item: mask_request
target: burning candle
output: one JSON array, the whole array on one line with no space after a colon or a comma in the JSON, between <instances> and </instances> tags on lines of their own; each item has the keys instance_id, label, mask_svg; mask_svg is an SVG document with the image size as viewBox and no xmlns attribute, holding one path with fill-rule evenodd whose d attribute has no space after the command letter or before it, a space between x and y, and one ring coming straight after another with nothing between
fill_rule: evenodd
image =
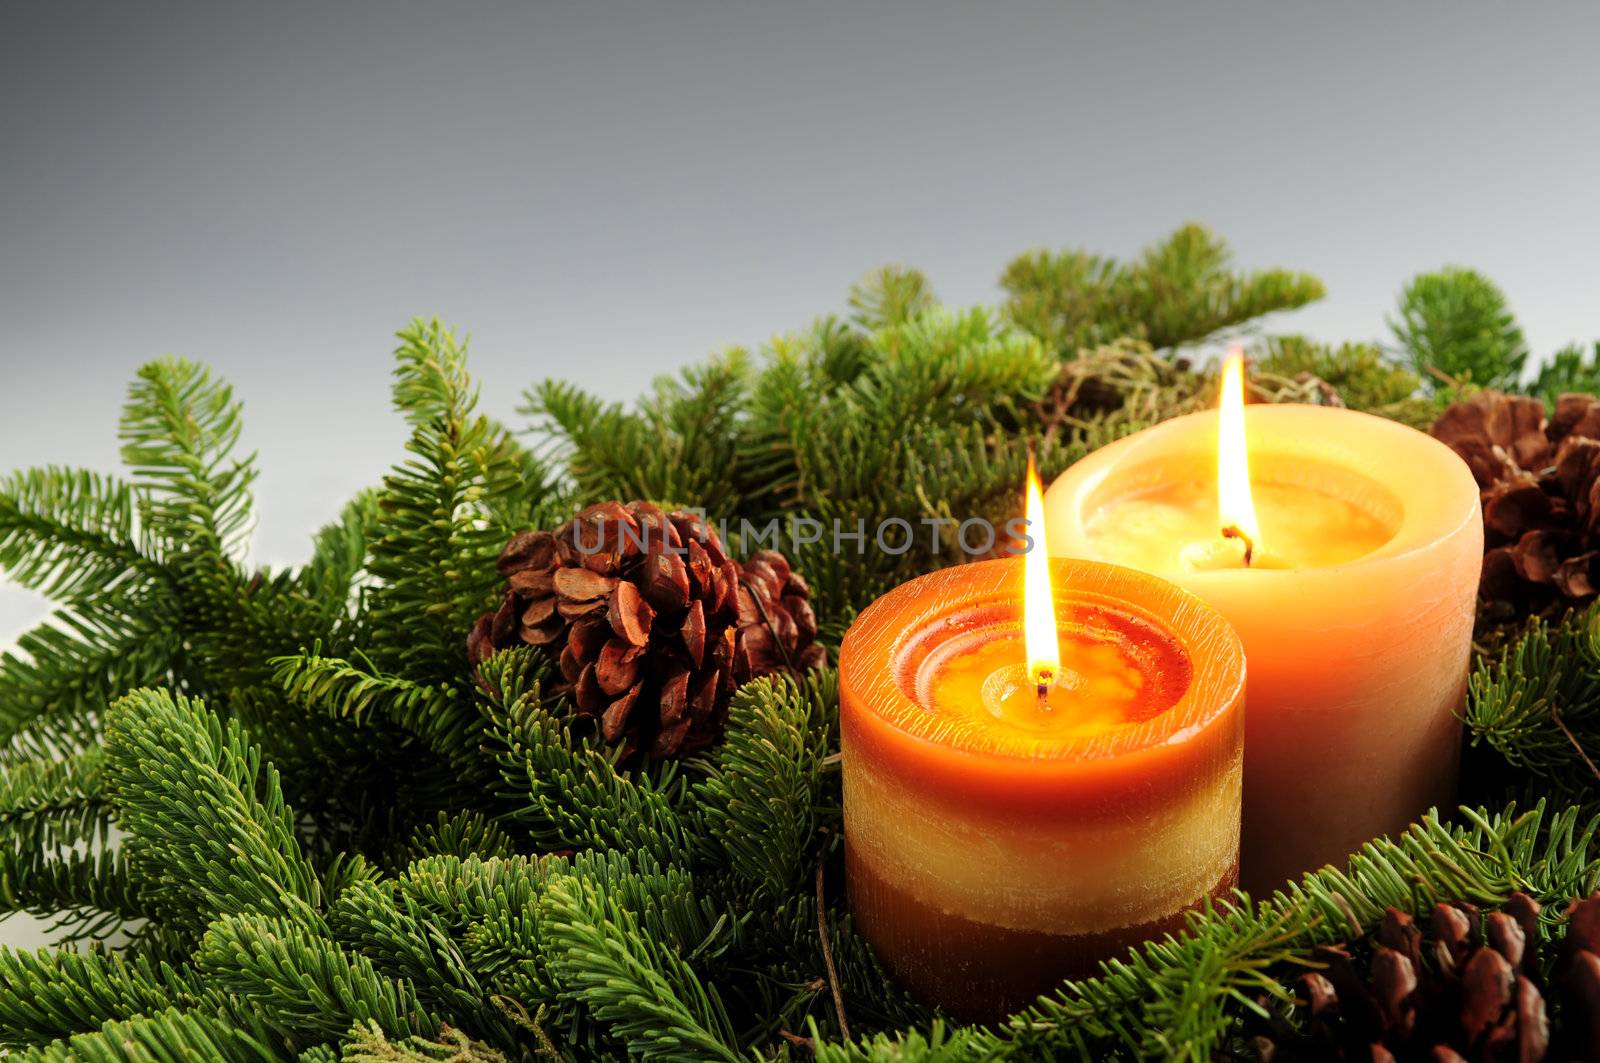
<instances>
[{"instance_id":1,"label":"burning candle","mask_svg":"<svg viewBox=\"0 0 1600 1063\"><path fill-rule=\"evenodd\" d=\"M1178 587L1131 569L1046 558L1042 542L1024 555L948 568L902 585L871 604L848 630L839 657L848 891L856 924L892 972L919 997L967 1020L995 1020L1131 944L1181 927L1184 913L1236 883L1242 755L1243 657L1238 638L1218 614ZM1030 468L1029 523L1038 534L1044 500Z\"/></svg>"},{"instance_id":2,"label":"burning candle","mask_svg":"<svg viewBox=\"0 0 1600 1063\"><path fill-rule=\"evenodd\" d=\"M1230 620L1244 641L1249 671L1241 880L1255 893L1268 891L1294 875L1342 859L1372 837L1401 830L1430 806L1447 804L1454 792L1460 736L1456 715L1465 689L1483 534L1476 485L1465 464L1442 443L1397 423L1353 411L1308 405L1243 405L1242 359L1235 351L1225 369L1222 408L1172 420L1103 448L1073 466L1052 485L1047 500L1051 555L1102 560L1156 573L1199 594Z\"/></svg>"}]
</instances>

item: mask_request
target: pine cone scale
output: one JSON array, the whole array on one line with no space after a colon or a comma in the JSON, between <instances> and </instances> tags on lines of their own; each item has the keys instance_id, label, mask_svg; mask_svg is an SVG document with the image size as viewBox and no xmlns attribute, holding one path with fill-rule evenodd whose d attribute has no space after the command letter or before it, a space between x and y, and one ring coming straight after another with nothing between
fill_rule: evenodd
<instances>
[{"instance_id":1,"label":"pine cone scale","mask_svg":"<svg viewBox=\"0 0 1600 1063\"><path fill-rule=\"evenodd\" d=\"M685 616L680 634L685 648L696 669L700 668L704 661L705 644L707 628L704 606L702 600L696 600L690 607Z\"/></svg>"},{"instance_id":2,"label":"pine cone scale","mask_svg":"<svg viewBox=\"0 0 1600 1063\"><path fill-rule=\"evenodd\" d=\"M570 601L563 599L557 601L556 609L560 616L568 620L576 620L599 612L607 608L607 602L603 599L595 599L579 601Z\"/></svg>"},{"instance_id":3,"label":"pine cone scale","mask_svg":"<svg viewBox=\"0 0 1600 1063\"><path fill-rule=\"evenodd\" d=\"M519 594L525 595L550 594L554 592L554 568L530 568L514 572L508 581L511 589Z\"/></svg>"},{"instance_id":4,"label":"pine cone scale","mask_svg":"<svg viewBox=\"0 0 1600 1063\"><path fill-rule=\"evenodd\" d=\"M541 627L521 627L519 633L520 640L530 646L541 647L549 646L559 639L562 629L559 623Z\"/></svg>"},{"instance_id":5,"label":"pine cone scale","mask_svg":"<svg viewBox=\"0 0 1600 1063\"><path fill-rule=\"evenodd\" d=\"M597 680L602 690L611 695L621 694L636 683L640 669L639 661L643 648L621 639L612 639L603 646L595 666Z\"/></svg>"},{"instance_id":6,"label":"pine cone scale","mask_svg":"<svg viewBox=\"0 0 1600 1063\"><path fill-rule=\"evenodd\" d=\"M525 627L539 627L547 623L555 615L557 602L554 596L535 598L522 614L520 623Z\"/></svg>"},{"instance_id":7,"label":"pine cone scale","mask_svg":"<svg viewBox=\"0 0 1600 1063\"><path fill-rule=\"evenodd\" d=\"M615 578L601 574L586 567L563 567L557 571L554 577L555 590L563 601L573 603L584 603L607 597L615 589L617 582Z\"/></svg>"},{"instance_id":8,"label":"pine cone scale","mask_svg":"<svg viewBox=\"0 0 1600 1063\"><path fill-rule=\"evenodd\" d=\"M607 620L612 630L631 645L642 647L648 644L651 626L655 616L655 610L645 601L635 585L624 580L616 588L608 604Z\"/></svg>"},{"instance_id":9,"label":"pine cone scale","mask_svg":"<svg viewBox=\"0 0 1600 1063\"><path fill-rule=\"evenodd\" d=\"M528 570L544 570L553 567L556 561L556 549L555 536L549 531L521 532L509 542L498 559L497 568L503 577L509 578L520 572Z\"/></svg>"}]
</instances>

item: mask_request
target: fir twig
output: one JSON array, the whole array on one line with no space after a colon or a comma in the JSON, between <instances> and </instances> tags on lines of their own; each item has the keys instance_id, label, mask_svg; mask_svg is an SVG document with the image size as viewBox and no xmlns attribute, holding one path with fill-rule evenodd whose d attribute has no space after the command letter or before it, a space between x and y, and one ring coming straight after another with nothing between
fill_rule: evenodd
<instances>
[{"instance_id":1,"label":"fir twig","mask_svg":"<svg viewBox=\"0 0 1600 1063\"><path fill-rule=\"evenodd\" d=\"M841 1037L848 1042L852 1038L846 1017L843 997L838 971L834 961L830 930L827 924L827 906L824 887L825 865L819 861L815 876L815 891L819 940Z\"/></svg>"},{"instance_id":2,"label":"fir twig","mask_svg":"<svg viewBox=\"0 0 1600 1063\"><path fill-rule=\"evenodd\" d=\"M1577 736L1563 719L1558 708L1553 706L1550 710L1551 720L1566 738L1596 781L1600 783L1600 770L1583 746Z\"/></svg>"}]
</instances>

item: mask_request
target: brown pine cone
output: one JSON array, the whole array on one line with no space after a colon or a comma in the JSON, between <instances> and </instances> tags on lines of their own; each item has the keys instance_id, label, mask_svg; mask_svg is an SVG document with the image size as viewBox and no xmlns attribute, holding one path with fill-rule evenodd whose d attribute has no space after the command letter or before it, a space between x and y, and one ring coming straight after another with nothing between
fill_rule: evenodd
<instances>
[{"instance_id":1,"label":"brown pine cone","mask_svg":"<svg viewBox=\"0 0 1600 1063\"><path fill-rule=\"evenodd\" d=\"M668 514L649 502L611 502L593 505L555 531L522 532L509 541L497 563L508 584L500 608L479 618L467 640L468 658L476 666L500 649L521 643L542 648L557 661L563 680L552 689L568 698L577 714L596 718L606 741L624 743L624 757L646 748L657 758L687 755L710 746L722 733L735 686L778 671L800 672L827 664L826 650L815 642L817 627L805 582L777 551L759 551L744 565L728 557L714 529L695 514L679 510Z\"/></svg>"},{"instance_id":2,"label":"brown pine cone","mask_svg":"<svg viewBox=\"0 0 1600 1063\"><path fill-rule=\"evenodd\" d=\"M1345 946L1323 946L1313 957L1320 969L1307 973L1283 972L1297 1000L1292 1016L1267 1008L1247 1021L1246 1038L1259 1059L1485 1061L1489 1063L1537 1063L1541 1060L1600 1060L1600 893L1568 906L1565 940L1548 985L1538 955L1540 907L1532 898L1518 892L1498 910L1483 916L1473 904L1437 904L1425 927L1392 907L1376 929ZM1553 1029L1547 1001L1560 1000L1560 1029Z\"/></svg>"},{"instance_id":3,"label":"brown pine cone","mask_svg":"<svg viewBox=\"0 0 1600 1063\"><path fill-rule=\"evenodd\" d=\"M1542 400L1487 391L1450 407L1437 419L1430 432L1464 458L1480 486L1485 528L1485 555L1479 595L1495 620L1509 620L1590 599L1600 590L1600 402L1588 395L1562 394L1547 421Z\"/></svg>"}]
</instances>

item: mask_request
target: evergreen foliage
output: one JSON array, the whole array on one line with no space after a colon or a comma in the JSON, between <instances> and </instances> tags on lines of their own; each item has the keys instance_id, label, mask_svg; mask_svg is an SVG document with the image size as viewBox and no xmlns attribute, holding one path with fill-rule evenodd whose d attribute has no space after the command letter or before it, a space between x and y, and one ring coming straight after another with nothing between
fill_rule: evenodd
<instances>
[{"instance_id":1,"label":"evergreen foliage","mask_svg":"<svg viewBox=\"0 0 1600 1063\"><path fill-rule=\"evenodd\" d=\"M1529 392L1552 404L1559 395L1566 392L1592 394L1600 392L1600 341L1596 341L1586 350L1582 345L1575 343L1563 347L1541 363L1533 380L1528 387Z\"/></svg>"},{"instance_id":2,"label":"evergreen foliage","mask_svg":"<svg viewBox=\"0 0 1600 1063\"><path fill-rule=\"evenodd\" d=\"M413 456L396 466L383 483L368 565L374 583L365 597L361 642L377 666L460 684L461 635L494 596L499 580L493 562L509 533L534 515L526 493L540 491L541 479L524 482L525 460L507 430L476 412L477 390L467 374L464 349L446 327L436 322L414 322L399 334L394 402L414 430L406 446Z\"/></svg>"},{"instance_id":3,"label":"evergreen foliage","mask_svg":"<svg viewBox=\"0 0 1600 1063\"><path fill-rule=\"evenodd\" d=\"M1554 786L1570 787L1574 780L1600 781L1592 761L1593 751L1600 750L1600 607L1593 606L1552 623L1536 617L1525 631L1505 649L1500 659L1478 670L1471 679L1464 715L1471 740L1493 749L1510 764Z\"/></svg>"},{"instance_id":4,"label":"evergreen foliage","mask_svg":"<svg viewBox=\"0 0 1600 1063\"><path fill-rule=\"evenodd\" d=\"M439 1039L408 1038L397 1043L384 1036L381 1030L370 1026L358 1028L340 1055L328 1054L327 1059L341 1059L346 1063L510 1063L505 1055L470 1038L456 1030L444 1030Z\"/></svg>"},{"instance_id":5,"label":"evergreen foliage","mask_svg":"<svg viewBox=\"0 0 1600 1063\"><path fill-rule=\"evenodd\" d=\"M837 674L831 671L809 677L802 686L785 677L748 685L737 694L726 738L694 791L703 843L711 847L711 857L744 888L780 903L800 884L820 827L838 822L837 793L830 793L828 757L837 744Z\"/></svg>"},{"instance_id":6,"label":"evergreen foliage","mask_svg":"<svg viewBox=\"0 0 1600 1063\"><path fill-rule=\"evenodd\" d=\"M552 451L570 470L579 503L637 497L698 506L727 527L735 547L780 546L811 581L824 633L837 641L859 608L912 574L933 565L960 559L959 522L971 516L1005 523L1025 457L1015 430L1026 424L1058 371L1056 359L1032 338L1006 330L994 314L980 308L960 314L936 307L869 332L829 317L799 335L774 340L759 365L747 351L733 351L676 379L660 380L635 412L603 403L563 383L547 382L530 391L525 409L555 441ZM883 287L901 283L898 273L882 273L855 292L858 307L893 302ZM876 528L893 517L911 526L885 536L894 551L914 540L901 554L871 548ZM1047 471L1070 462L1054 449L1040 458ZM846 535L865 529L864 537L832 540L835 520Z\"/></svg>"},{"instance_id":7,"label":"evergreen foliage","mask_svg":"<svg viewBox=\"0 0 1600 1063\"><path fill-rule=\"evenodd\" d=\"M1346 407L1369 412L1426 429L1455 396L1446 390L1429 397L1420 397L1421 378L1414 372L1389 360L1375 343L1322 344L1303 336L1286 335L1267 338L1263 357L1257 363L1257 373L1297 379L1307 375L1332 387Z\"/></svg>"},{"instance_id":8,"label":"evergreen foliage","mask_svg":"<svg viewBox=\"0 0 1600 1063\"><path fill-rule=\"evenodd\" d=\"M1012 517L1029 437L1047 477L1108 439L1211 401L1210 369L1178 351L1320 296L1315 279L1283 270L1237 274L1221 241L1191 225L1127 264L1080 252L1026 255L1007 269L1002 309L941 307L922 273L901 266L872 273L848 295L849 313L660 380L631 407L548 381L527 391L534 447L479 411L463 342L438 321L415 321L399 333L393 398L407 425L406 458L316 535L306 564L276 572L249 563L254 460L238 452L242 411L230 388L193 363L168 359L140 370L121 421L126 477L44 467L0 480L0 564L9 580L50 596L58 611L0 661L0 909L55 917L61 949L0 952L0 1045L37 1060L308 1060L755 1059L1207 1058L1236 1050L1245 1015L1291 1010L1284 975L1311 961L1313 947L1373 925L1388 904L1415 912L1446 896L1493 903L1517 888L1554 903L1600 886L1587 759L1600 747L1600 643L1593 613L1537 625L1474 674L1466 715L1469 733L1505 794L1558 785L1564 807L1521 812L1504 801L1423 822L1263 901L1241 897L1194 916L1187 934L1136 950L992 1028L956 1027L905 997L854 931L841 898L837 675L757 679L736 691L724 740L688 762L624 763L552 694L551 662L531 649L509 649L472 670L463 647L472 619L498 600L497 552L514 530L554 526L583 504L612 497L705 508L737 553L777 546L809 580L831 650L860 607L900 580L965 558L959 520ZM1406 367L1370 343L1329 346L1289 335L1258 340L1258 399L1336 402L1424 425L1443 398L1422 374L1456 365L1474 384L1508 380L1521 342L1499 304L1456 275L1408 289L1401 327L1416 364ZM1588 382L1594 362L1573 354L1530 385L1541 393ZM885 520L904 520L918 538L899 554L870 541ZM808 541L804 532L837 520L866 539Z\"/></svg>"},{"instance_id":9,"label":"evergreen foliage","mask_svg":"<svg viewBox=\"0 0 1600 1063\"><path fill-rule=\"evenodd\" d=\"M107 1021L96 1031L78 1035L8 1057L26 1063L191 1063L197 1059L225 1063L267 1063L284 1058L260 1039L217 1017L169 1009L123 1021Z\"/></svg>"},{"instance_id":10,"label":"evergreen foliage","mask_svg":"<svg viewBox=\"0 0 1600 1063\"><path fill-rule=\"evenodd\" d=\"M126 849L148 883L151 896L167 909L167 922L191 922L200 927L219 916L263 911L307 926L320 926L321 895L317 874L302 854L275 768L262 762L259 748L251 744L236 720L225 723L198 703L160 691L139 690L111 706L106 737L108 786L120 826L130 834Z\"/></svg>"},{"instance_id":11,"label":"evergreen foliage","mask_svg":"<svg viewBox=\"0 0 1600 1063\"><path fill-rule=\"evenodd\" d=\"M1001 283L1008 296L1004 309L1009 320L1064 355L1129 337L1148 341L1157 350L1195 343L1269 313L1296 308L1323 297L1323 284L1307 274L1275 269L1239 275L1232 270L1232 255L1226 243L1200 225L1189 224L1145 250L1130 264L1084 251L1035 251L1018 257L1006 268Z\"/></svg>"},{"instance_id":12,"label":"evergreen foliage","mask_svg":"<svg viewBox=\"0 0 1600 1063\"><path fill-rule=\"evenodd\" d=\"M1390 328L1416 370L1434 387L1447 382L1462 382L1503 389L1516 387L1529 355L1522 332L1497 285L1473 270L1453 267L1413 277L1402 293L1397 317L1390 320Z\"/></svg>"}]
</instances>

